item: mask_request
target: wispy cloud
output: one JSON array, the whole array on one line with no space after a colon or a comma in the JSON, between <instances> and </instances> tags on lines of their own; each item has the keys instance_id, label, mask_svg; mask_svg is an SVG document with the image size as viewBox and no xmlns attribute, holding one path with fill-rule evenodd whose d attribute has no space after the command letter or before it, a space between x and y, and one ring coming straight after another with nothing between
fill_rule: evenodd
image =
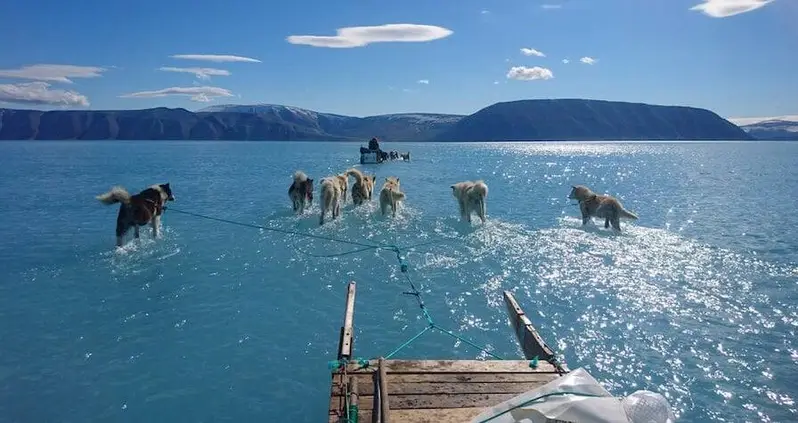
<instances>
[{"instance_id":1,"label":"wispy cloud","mask_svg":"<svg viewBox=\"0 0 798 423\"><path fill-rule=\"evenodd\" d=\"M430 81L426 79L421 79L417 81L418 84L422 84L427 85L431 82Z\"/></svg>"},{"instance_id":2,"label":"wispy cloud","mask_svg":"<svg viewBox=\"0 0 798 423\"><path fill-rule=\"evenodd\" d=\"M296 35L286 37L287 43L330 48L345 48L362 47L372 43L387 42L427 42L447 37L451 35L454 31L438 26L410 24L388 24L384 25L338 28L336 36Z\"/></svg>"},{"instance_id":3,"label":"wispy cloud","mask_svg":"<svg viewBox=\"0 0 798 423\"><path fill-rule=\"evenodd\" d=\"M552 10L561 9L563 5L559 4L543 4L542 3L541 8L547 10Z\"/></svg>"},{"instance_id":4,"label":"wispy cloud","mask_svg":"<svg viewBox=\"0 0 798 423\"><path fill-rule=\"evenodd\" d=\"M765 6L775 0L704 0L703 3L694 6L689 10L700 11L706 15L715 18L724 18L752 11Z\"/></svg>"},{"instance_id":5,"label":"wispy cloud","mask_svg":"<svg viewBox=\"0 0 798 423\"><path fill-rule=\"evenodd\" d=\"M592 65L597 62L597 59L596 59L589 57L582 57L579 61L585 64Z\"/></svg>"},{"instance_id":6,"label":"wispy cloud","mask_svg":"<svg viewBox=\"0 0 798 423\"><path fill-rule=\"evenodd\" d=\"M229 71L221 69L211 68L203 68L191 67L187 68L173 67L162 67L157 70L169 72L186 73L194 74L198 79L205 80L210 80L210 76L230 76L231 74Z\"/></svg>"},{"instance_id":7,"label":"wispy cloud","mask_svg":"<svg viewBox=\"0 0 798 423\"><path fill-rule=\"evenodd\" d=\"M225 62L234 62L257 63L261 63L261 60L253 58L241 56L233 55L202 54L178 54L170 56L172 58L179 59L203 61L207 61L220 63Z\"/></svg>"},{"instance_id":8,"label":"wispy cloud","mask_svg":"<svg viewBox=\"0 0 798 423\"><path fill-rule=\"evenodd\" d=\"M487 15L485 14L489 14L492 13L488 10L484 9L480 11L480 14Z\"/></svg>"},{"instance_id":9,"label":"wispy cloud","mask_svg":"<svg viewBox=\"0 0 798 423\"><path fill-rule=\"evenodd\" d=\"M521 48L520 51L523 55L528 56L532 56L545 57L545 54L535 49L529 48Z\"/></svg>"},{"instance_id":10,"label":"wispy cloud","mask_svg":"<svg viewBox=\"0 0 798 423\"><path fill-rule=\"evenodd\" d=\"M159 90L149 91L144 91L121 95L122 98L148 98L172 96L189 96L192 101L203 102L208 102L218 97L231 97L235 96L232 92L224 88L208 86L199 86L197 87L172 87Z\"/></svg>"},{"instance_id":11,"label":"wispy cloud","mask_svg":"<svg viewBox=\"0 0 798 423\"><path fill-rule=\"evenodd\" d=\"M52 85L46 82L39 81L35 82L14 84L0 84L0 102L33 105L83 106L84 107L89 106L89 102L87 97L74 91L55 89L48 89Z\"/></svg>"},{"instance_id":12,"label":"wispy cloud","mask_svg":"<svg viewBox=\"0 0 798 423\"><path fill-rule=\"evenodd\" d=\"M105 68L90 66L62 65L47 64L38 64L14 69L0 70L0 78L10 78L67 83L74 83L70 78L89 78L100 77Z\"/></svg>"},{"instance_id":13,"label":"wispy cloud","mask_svg":"<svg viewBox=\"0 0 798 423\"><path fill-rule=\"evenodd\" d=\"M546 80L554 78L553 72L549 69L540 67L532 67L518 66L516 67L512 67L508 72L506 76L509 79L528 81L533 80Z\"/></svg>"},{"instance_id":14,"label":"wispy cloud","mask_svg":"<svg viewBox=\"0 0 798 423\"><path fill-rule=\"evenodd\" d=\"M570 60L568 59L563 59L562 62L564 64L569 64L570 62Z\"/></svg>"},{"instance_id":15,"label":"wispy cloud","mask_svg":"<svg viewBox=\"0 0 798 423\"><path fill-rule=\"evenodd\" d=\"M493 83L494 85L498 85L501 83L498 81L494 81Z\"/></svg>"}]
</instances>

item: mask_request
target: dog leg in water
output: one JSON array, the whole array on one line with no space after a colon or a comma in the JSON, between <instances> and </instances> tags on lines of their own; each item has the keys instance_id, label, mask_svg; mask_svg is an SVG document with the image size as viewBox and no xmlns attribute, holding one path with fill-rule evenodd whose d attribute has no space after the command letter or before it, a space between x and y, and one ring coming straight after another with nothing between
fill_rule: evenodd
<instances>
[{"instance_id":1,"label":"dog leg in water","mask_svg":"<svg viewBox=\"0 0 798 423\"><path fill-rule=\"evenodd\" d=\"M136 225L134 227L134 236L137 240L138 239L140 238L139 227L140 226Z\"/></svg>"},{"instance_id":2,"label":"dog leg in water","mask_svg":"<svg viewBox=\"0 0 798 423\"><path fill-rule=\"evenodd\" d=\"M580 209L582 216L582 222L583 226L587 224L590 219L590 215L586 205L585 206L584 202L580 202Z\"/></svg>"},{"instance_id":3,"label":"dog leg in water","mask_svg":"<svg viewBox=\"0 0 798 423\"><path fill-rule=\"evenodd\" d=\"M480 218L482 223L484 224L486 220L486 217L485 204L484 200L480 200L479 202L478 215Z\"/></svg>"},{"instance_id":4,"label":"dog leg in water","mask_svg":"<svg viewBox=\"0 0 798 423\"><path fill-rule=\"evenodd\" d=\"M158 238L159 234L160 218L159 216L154 216L152 219L151 223L153 230L153 236L154 238Z\"/></svg>"},{"instance_id":5,"label":"dog leg in water","mask_svg":"<svg viewBox=\"0 0 798 423\"><path fill-rule=\"evenodd\" d=\"M620 221L620 217L617 212L613 217L611 221L611 222L613 229L617 231L617 232L621 232Z\"/></svg>"},{"instance_id":6,"label":"dog leg in water","mask_svg":"<svg viewBox=\"0 0 798 423\"><path fill-rule=\"evenodd\" d=\"M610 227L610 218L605 218L605 222L604 227L606 229Z\"/></svg>"}]
</instances>

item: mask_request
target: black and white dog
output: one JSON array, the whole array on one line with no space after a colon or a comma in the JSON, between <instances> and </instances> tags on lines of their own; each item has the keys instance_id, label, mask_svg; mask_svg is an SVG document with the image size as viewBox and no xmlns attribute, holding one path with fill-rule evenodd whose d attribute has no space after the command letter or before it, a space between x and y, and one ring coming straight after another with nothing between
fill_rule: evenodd
<instances>
[{"instance_id":1,"label":"black and white dog","mask_svg":"<svg viewBox=\"0 0 798 423\"><path fill-rule=\"evenodd\" d=\"M116 230L117 246L122 247L124 236L132 226L135 231L135 238L139 238L139 227L150 223L153 229L153 236L157 238L160 225L160 218L163 212L166 201L175 201L169 183L152 186L135 195L131 195L122 187L118 186L114 187L108 192L96 197L102 203L108 205L120 203L120 207L117 219Z\"/></svg>"}]
</instances>

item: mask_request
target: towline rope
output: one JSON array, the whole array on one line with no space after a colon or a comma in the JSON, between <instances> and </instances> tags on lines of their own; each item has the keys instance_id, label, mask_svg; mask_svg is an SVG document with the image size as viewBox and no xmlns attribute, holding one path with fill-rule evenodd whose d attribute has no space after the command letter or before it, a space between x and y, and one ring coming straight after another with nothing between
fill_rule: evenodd
<instances>
[{"instance_id":1,"label":"towline rope","mask_svg":"<svg viewBox=\"0 0 798 423\"><path fill-rule=\"evenodd\" d=\"M430 315L423 300L421 292L408 273L409 268L402 251L424 246L450 241L456 238L424 242L403 248L390 244L371 244L297 231L274 228L209 216L201 214L168 207L164 207L165 210L218 222L279 233L299 236L362 247L347 252L324 255L307 254L314 257L325 258L338 257L373 250L388 250L395 253L402 273L410 287L410 291L403 292L403 294L413 296L416 300L423 316L427 322L427 326L420 332L403 343L384 357L389 359L414 342L428 331L435 330L450 336L496 359L504 359L490 351L487 347L481 346L461 336L438 325ZM328 364L333 371L343 366L345 370L349 360L333 360ZM354 361L364 363L363 358Z\"/></svg>"}]
</instances>

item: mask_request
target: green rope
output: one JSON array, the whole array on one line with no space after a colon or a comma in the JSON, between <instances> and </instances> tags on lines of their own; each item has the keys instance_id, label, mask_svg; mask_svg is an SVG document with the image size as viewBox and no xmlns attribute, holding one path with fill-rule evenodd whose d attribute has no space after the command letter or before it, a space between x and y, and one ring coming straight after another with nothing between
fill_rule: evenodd
<instances>
[{"instance_id":1,"label":"green rope","mask_svg":"<svg viewBox=\"0 0 798 423\"><path fill-rule=\"evenodd\" d=\"M602 395L589 394L585 393L581 393L569 391L562 392L555 392L539 396L527 401L486 419L480 421L477 423L484 423L494 419L508 413L512 411L530 404L530 403L549 397L554 396L569 395L573 395L585 397L602 397Z\"/></svg>"},{"instance_id":2,"label":"green rope","mask_svg":"<svg viewBox=\"0 0 798 423\"><path fill-rule=\"evenodd\" d=\"M485 347L480 346L469 340L452 332L437 326L434 328L455 338L456 339L482 351L496 359L503 360L503 358L491 352Z\"/></svg>"},{"instance_id":3,"label":"green rope","mask_svg":"<svg viewBox=\"0 0 798 423\"><path fill-rule=\"evenodd\" d=\"M184 214L209 220L221 222L240 226L287 234L335 242L369 248L391 248L391 246L368 244L360 242L345 240L332 237L317 235L301 232L267 227L259 225L246 223L225 219L213 217L196 213L181 210L170 207L167 210L174 212Z\"/></svg>"},{"instance_id":4,"label":"green rope","mask_svg":"<svg viewBox=\"0 0 798 423\"><path fill-rule=\"evenodd\" d=\"M433 327L431 326L427 326L420 332L408 340L391 352L385 356L385 359L389 359L397 353L409 345Z\"/></svg>"},{"instance_id":5,"label":"green rope","mask_svg":"<svg viewBox=\"0 0 798 423\"><path fill-rule=\"evenodd\" d=\"M395 253L402 272L411 289L410 291L403 293L415 297L423 315L429 325L425 328L385 357L390 358L409 345L431 329L435 329L471 346L497 359L503 358L491 352L487 349L463 337L441 327L436 324L429 313L423 300L420 291L408 274L409 267L402 253L402 249L395 245L383 244L370 244L301 232L268 227L209 216L169 207L168 210L174 212L209 220L262 230L352 245L357 246L361 248L339 253L324 255L307 254L314 257L327 258L345 256L371 250L389 250ZM454 239L443 239L420 243L406 247L407 250L430 245L451 241ZM327 363L332 370L336 370L342 365L347 365L336 361Z\"/></svg>"}]
</instances>

